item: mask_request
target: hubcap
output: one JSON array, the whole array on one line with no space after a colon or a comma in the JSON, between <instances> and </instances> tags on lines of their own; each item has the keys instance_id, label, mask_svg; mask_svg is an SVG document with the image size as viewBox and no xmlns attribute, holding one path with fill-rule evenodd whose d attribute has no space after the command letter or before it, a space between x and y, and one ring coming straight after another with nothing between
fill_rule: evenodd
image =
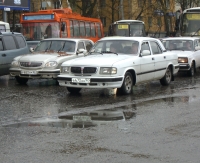
<instances>
[{"instance_id":1,"label":"hubcap","mask_svg":"<svg viewBox=\"0 0 200 163\"><path fill-rule=\"evenodd\" d=\"M127 91L130 91L132 86L132 81L130 76L127 76L125 80L125 86Z\"/></svg>"},{"instance_id":2,"label":"hubcap","mask_svg":"<svg viewBox=\"0 0 200 163\"><path fill-rule=\"evenodd\" d=\"M171 80L171 72L168 68L166 74L166 81L169 83Z\"/></svg>"}]
</instances>

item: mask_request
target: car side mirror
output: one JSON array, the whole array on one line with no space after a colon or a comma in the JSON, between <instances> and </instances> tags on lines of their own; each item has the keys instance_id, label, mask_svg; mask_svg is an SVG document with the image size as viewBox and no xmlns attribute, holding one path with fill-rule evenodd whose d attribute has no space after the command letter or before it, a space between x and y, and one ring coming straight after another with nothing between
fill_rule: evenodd
<instances>
[{"instance_id":1,"label":"car side mirror","mask_svg":"<svg viewBox=\"0 0 200 163\"><path fill-rule=\"evenodd\" d=\"M34 52L34 48L32 47L31 46L29 50L31 51L29 52Z\"/></svg>"},{"instance_id":2,"label":"car side mirror","mask_svg":"<svg viewBox=\"0 0 200 163\"><path fill-rule=\"evenodd\" d=\"M78 49L77 51L77 54L83 53L85 55L87 52L87 50L80 48L82 49Z\"/></svg>"},{"instance_id":3,"label":"car side mirror","mask_svg":"<svg viewBox=\"0 0 200 163\"><path fill-rule=\"evenodd\" d=\"M200 46L196 46L195 49L196 51L200 50Z\"/></svg>"},{"instance_id":4,"label":"car side mirror","mask_svg":"<svg viewBox=\"0 0 200 163\"><path fill-rule=\"evenodd\" d=\"M141 54L141 56L144 56L151 55L151 52L148 50L143 50Z\"/></svg>"}]
</instances>

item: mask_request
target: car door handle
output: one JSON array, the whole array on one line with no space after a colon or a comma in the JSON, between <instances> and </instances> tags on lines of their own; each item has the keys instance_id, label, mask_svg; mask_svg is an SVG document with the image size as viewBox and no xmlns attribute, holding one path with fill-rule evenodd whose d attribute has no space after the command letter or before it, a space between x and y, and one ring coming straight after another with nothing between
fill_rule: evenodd
<instances>
[{"instance_id":1,"label":"car door handle","mask_svg":"<svg viewBox=\"0 0 200 163\"><path fill-rule=\"evenodd\" d=\"M7 54L2 54L3 57L7 56L5 55Z\"/></svg>"},{"instance_id":2,"label":"car door handle","mask_svg":"<svg viewBox=\"0 0 200 163\"><path fill-rule=\"evenodd\" d=\"M164 56L164 59L166 59L166 56Z\"/></svg>"},{"instance_id":3,"label":"car door handle","mask_svg":"<svg viewBox=\"0 0 200 163\"><path fill-rule=\"evenodd\" d=\"M154 58L151 59L154 60Z\"/></svg>"}]
</instances>

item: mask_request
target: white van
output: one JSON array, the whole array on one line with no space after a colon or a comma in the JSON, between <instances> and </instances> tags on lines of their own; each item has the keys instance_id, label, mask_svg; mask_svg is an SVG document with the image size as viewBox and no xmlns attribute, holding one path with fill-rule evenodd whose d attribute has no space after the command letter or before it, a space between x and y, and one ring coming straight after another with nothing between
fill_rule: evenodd
<instances>
[{"instance_id":1,"label":"white van","mask_svg":"<svg viewBox=\"0 0 200 163\"><path fill-rule=\"evenodd\" d=\"M10 32L10 27L9 23L1 21L0 22L0 32Z\"/></svg>"}]
</instances>

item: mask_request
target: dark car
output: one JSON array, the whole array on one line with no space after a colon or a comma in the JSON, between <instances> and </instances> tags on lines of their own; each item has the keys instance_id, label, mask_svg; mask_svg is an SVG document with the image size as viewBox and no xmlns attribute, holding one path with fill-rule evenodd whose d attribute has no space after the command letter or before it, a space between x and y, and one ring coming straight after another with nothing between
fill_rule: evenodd
<instances>
[{"instance_id":1,"label":"dark car","mask_svg":"<svg viewBox=\"0 0 200 163\"><path fill-rule=\"evenodd\" d=\"M0 32L0 76L9 74L9 69L13 60L13 58L17 57L17 56L30 53L29 49L27 45L26 41L24 37L21 33L7 32Z\"/></svg>"}]
</instances>

